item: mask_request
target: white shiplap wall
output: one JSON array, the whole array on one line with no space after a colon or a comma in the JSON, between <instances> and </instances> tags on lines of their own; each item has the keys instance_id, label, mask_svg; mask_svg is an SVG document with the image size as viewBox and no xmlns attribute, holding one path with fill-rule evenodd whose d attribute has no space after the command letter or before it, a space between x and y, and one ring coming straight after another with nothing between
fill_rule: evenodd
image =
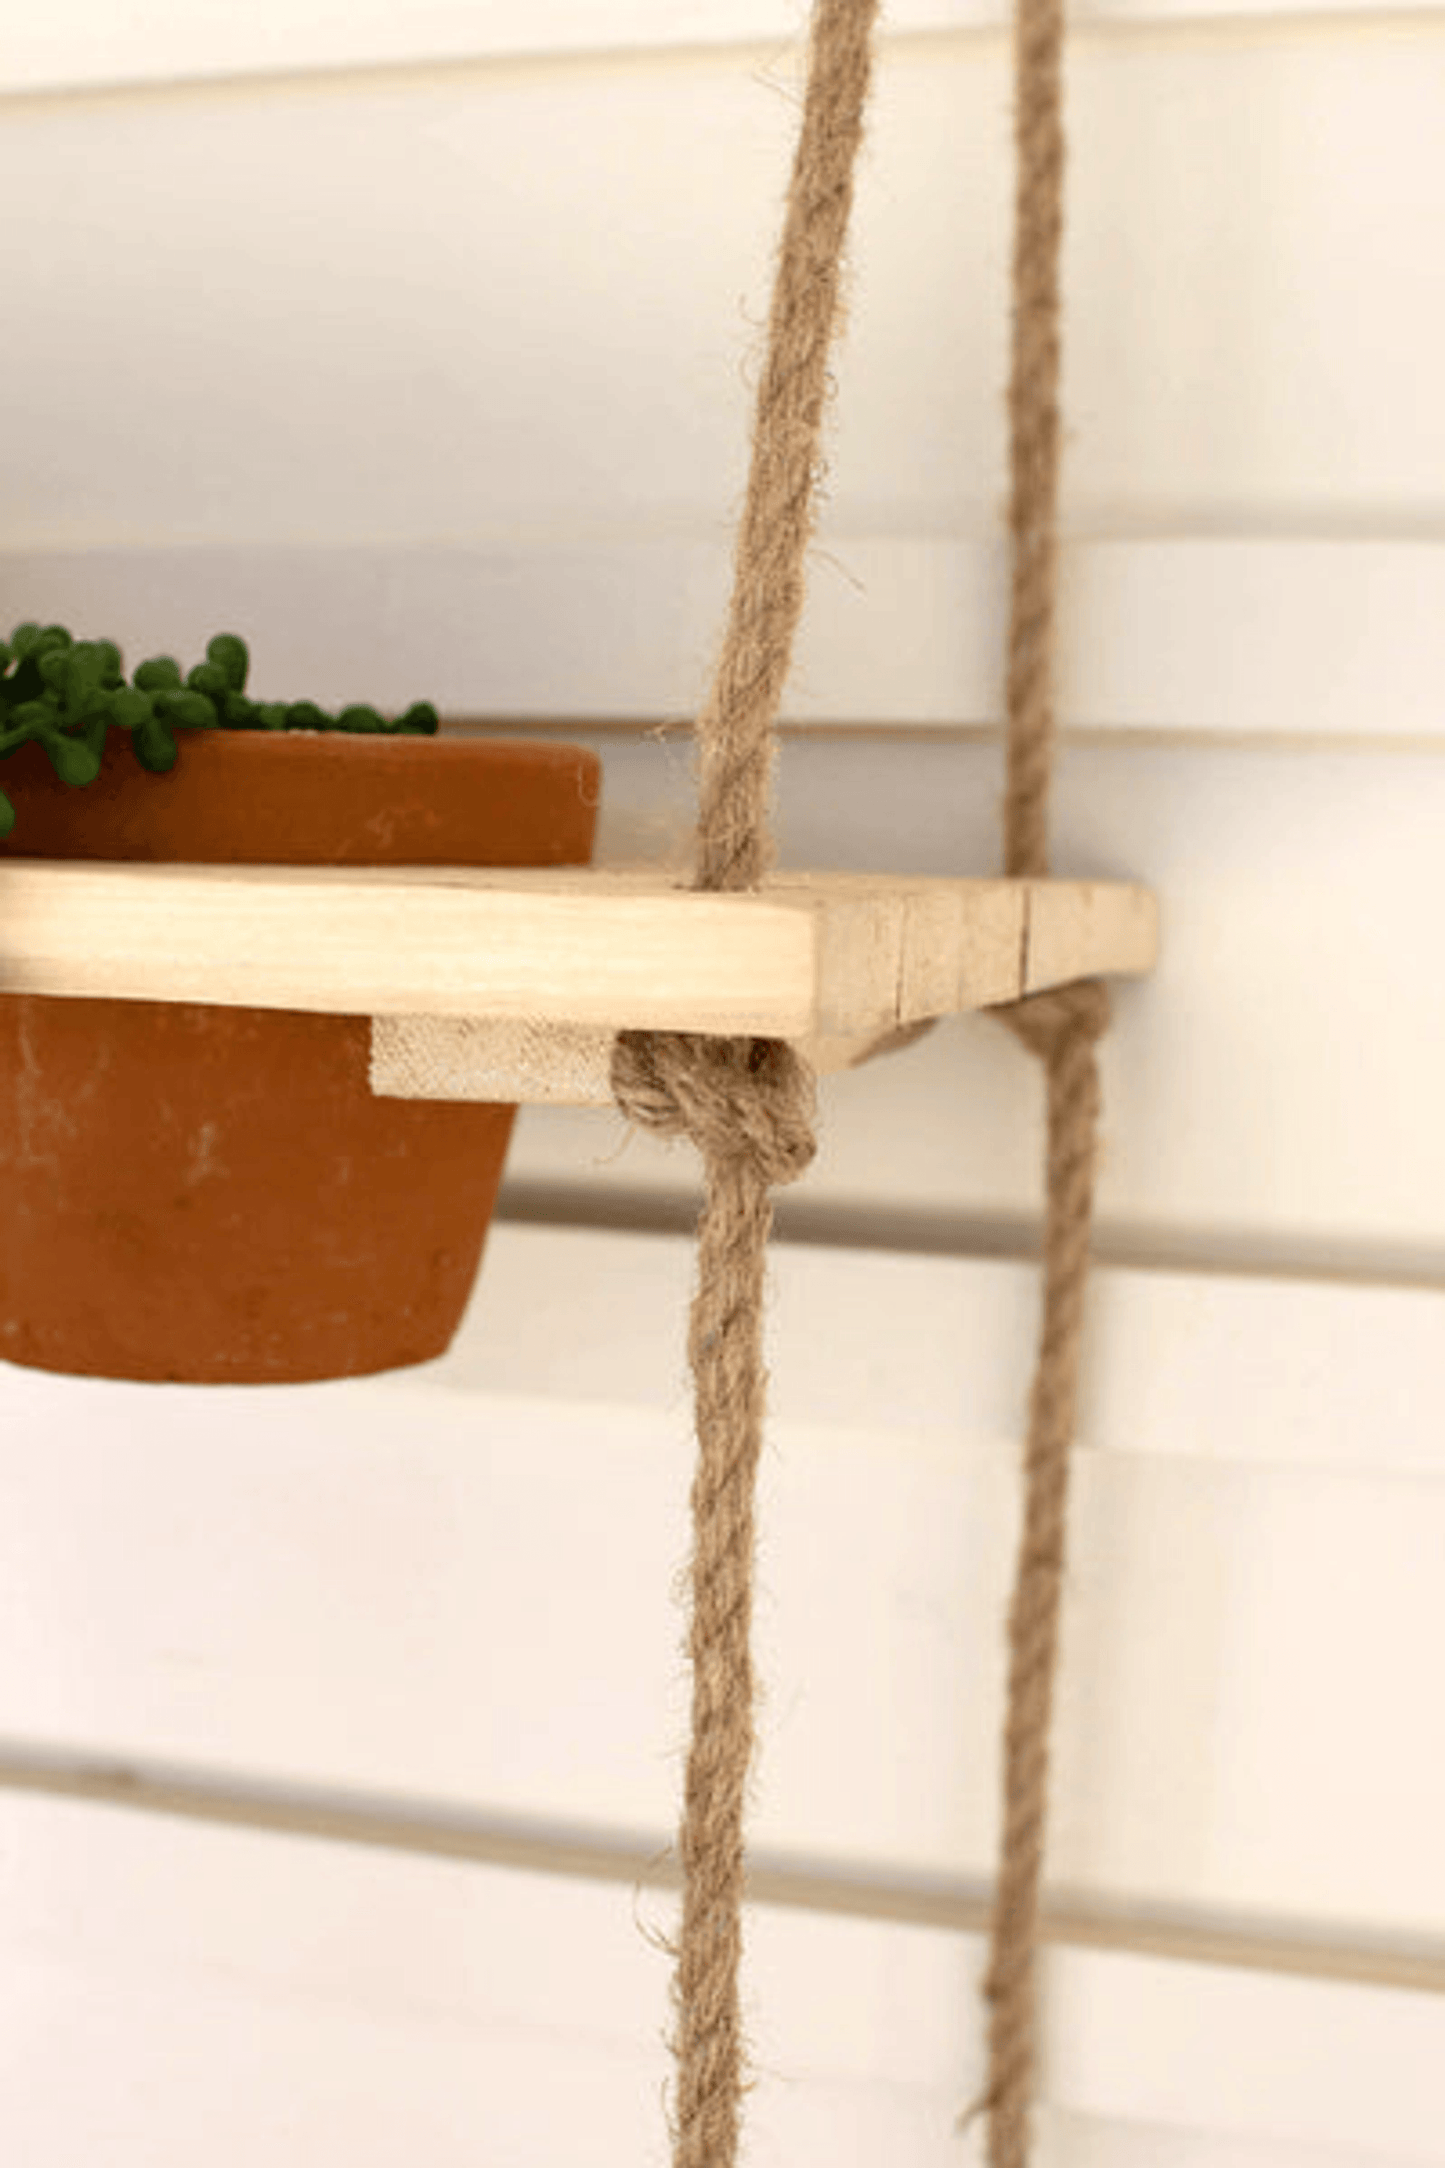
<instances>
[{"instance_id":1,"label":"white shiplap wall","mask_svg":"<svg viewBox=\"0 0 1445 2168\"><path fill-rule=\"evenodd\" d=\"M1118 1000L1063 1710L1043 2140L1050 2168L1371 2168L1445 2155L1445 1719L1431 1673L1444 1630L1444 1038L1430 940L1445 903L1445 405L1445 25L1439 15L1227 6L1081 12L1073 53L1063 870L1144 875L1164 898L1162 970ZM5 1574L0 1669L0 2124L12 2156L44 2168L316 2163L662 2161L667 1895L649 1885L673 1821L685 1703L672 1584L685 1545L688 1162L596 1115L524 1114L483 1282L457 1347L422 1372L335 1387L198 1394L4 1373ZM716 636L770 250L796 106L793 0L113 9L73 0L13 28L0 69L0 190L12 431L0 489L4 607L186 650L223 622L251 633L261 683L333 698L438 696L455 715L593 735L607 757L604 852L668 854L686 834L689 713ZM978 2076L977 1940L994 1837L1001 1628L1033 1310L1038 1084L1005 1035L976 1020L826 1090L821 1162L781 1215L760 1626L768 1690L756 1815L754 2158L916 2168L970 2157L952 2122ZM827 510L781 780L782 845L790 862L979 871L995 862L1008 88L999 16L966 0L898 0L865 170Z\"/></svg>"}]
</instances>

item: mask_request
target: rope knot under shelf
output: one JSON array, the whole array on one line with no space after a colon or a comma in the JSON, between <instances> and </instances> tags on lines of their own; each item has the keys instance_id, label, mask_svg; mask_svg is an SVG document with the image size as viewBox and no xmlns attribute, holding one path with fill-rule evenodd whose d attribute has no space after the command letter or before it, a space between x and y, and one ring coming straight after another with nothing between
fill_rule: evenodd
<instances>
[{"instance_id":1,"label":"rope knot under shelf","mask_svg":"<svg viewBox=\"0 0 1445 2168\"><path fill-rule=\"evenodd\" d=\"M745 1158L763 1184L776 1188L800 1178L814 1158L814 1081L809 1066L787 1042L760 1038L714 1038L690 1033L630 1032L619 1034L613 1051L612 1082L616 1102L629 1120L663 1135L688 1135L703 1153L725 1160Z\"/></svg>"},{"instance_id":2,"label":"rope knot under shelf","mask_svg":"<svg viewBox=\"0 0 1445 2168\"><path fill-rule=\"evenodd\" d=\"M1095 979L1043 990L993 1012L1030 1052L1048 1065L1061 1058L1066 1048L1091 1048L1106 1035L1110 1020L1110 1001L1105 985Z\"/></svg>"},{"instance_id":3,"label":"rope knot under shelf","mask_svg":"<svg viewBox=\"0 0 1445 2168\"><path fill-rule=\"evenodd\" d=\"M679 1845L684 1891L675 1983L677 2086L672 2168L736 2168L746 2062L739 1979L745 1888L743 1818L754 1739L754 1676L750 1643L756 1490L766 1386L762 1322L771 1189L802 1174L813 1156L811 1071L792 1045L777 1040L634 1031L614 1042L610 1079L623 1114L657 1132L689 1135L701 1149L705 1184L689 1337L699 1448L692 1489L691 1622L692 1726ZM722 654L698 723L697 889L733 893L757 887L770 861L768 801L777 711L801 610L855 159L861 141L879 0L815 0L803 118L792 171ZM988 1979L989 2055L984 2095L990 2168L1026 2168L1037 2039L1036 1978L1050 1742L1099 1117L1097 1046L1110 1017L1104 988L1089 980L1028 996L994 1013L1045 1066L1049 1199L1044 1240L1044 1308L1025 1459L1024 1514L1010 1623L1002 1843ZM1011 584L1004 857L1009 880L1048 878L1059 434L1062 0L1015 0L1018 158L1011 385Z\"/></svg>"}]
</instances>

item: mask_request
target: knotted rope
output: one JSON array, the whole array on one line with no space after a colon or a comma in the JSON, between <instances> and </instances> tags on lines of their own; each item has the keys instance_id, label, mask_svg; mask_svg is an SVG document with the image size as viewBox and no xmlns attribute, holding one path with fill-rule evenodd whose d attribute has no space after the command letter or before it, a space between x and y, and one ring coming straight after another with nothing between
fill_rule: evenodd
<instances>
[{"instance_id":1,"label":"knotted rope","mask_svg":"<svg viewBox=\"0 0 1445 2168\"><path fill-rule=\"evenodd\" d=\"M794 1052L775 1042L632 1032L618 1038L611 1072L618 1105L636 1122L694 1140L705 1163L698 1280L689 1336L698 1435L691 1569L692 1726L680 1843L684 1888L674 1996L677 2015L674 2168L735 2168L745 2074L739 1988L744 1885L743 1812L754 1743L751 1626L756 1476L763 1420L762 1297L772 1187L797 1177L813 1157L811 1076ZM715 891L755 887L770 862L768 810L776 715L801 609L842 262L879 0L816 0L802 129L793 167L722 657L698 726L700 799L695 887ZM1031 997L998 1013L1046 1069L1048 1182L1042 1335L1029 1415L1023 1524L1010 1622L1002 1848L986 1995L991 2008L985 2095L990 2168L1025 2168L1036 2050L1035 1970L1052 1711L1099 1108L1096 1046L1109 1021L1104 989L1086 983ZM1052 685L1057 547L1059 263L1062 228L1062 0L1018 0L1013 359L1010 384L1012 586L1009 639L1005 866L1011 877L1045 877L1054 732Z\"/></svg>"},{"instance_id":2,"label":"knotted rope","mask_svg":"<svg viewBox=\"0 0 1445 2168\"><path fill-rule=\"evenodd\" d=\"M789 1047L767 1041L628 1032L615 1046L611 1081L619 1107L635 1122L693 1139L703 1157L704 1197L698 1232L698 1283L689 1332L698 1452L692 1495L691 1620L692 1726L679 1841L684 1897L674 1987L677 2076L673 2138L674 2168L734 2168L746 2071L739 1990L744 1885L743 1812L755 1738L751 1628L756 1482L765 1398L761 1319L772 1187L800 1175L813 1155L811 1072ZM876 0L816 0L802 128L791 177L722 653L698 727L700 782L695 888L712 891L755 888L770 862L769 799L776 715L801 611L844 245L869 81Z\"/></svg>"},{"instance_id":3,"label":"knotted rope","mask_svg":"<svg viewBox=\"0 0 1445 2168\"><path fill-rule=\"evenodd\" d=\"M1110 1019L1107 995L1101 985L1086 982L1037 995L998 1013L1044 1068L1047 1100L1043 1314L1025 1453L1023 1514L1009 1621L1001 1841L985 1998L989 2009L987 2072L982 2100L990 2168L1026 2168L1037 2053L1036 1968L1047 1809L1051 1725L1067 1545L1067 1508L1091 1230L1100 1096L1096 1049ZM1045 877L1049 870L1049 804L1055 742L1053 686L1058 515L1061 242L1063 225L1062 0L1015 0L1016 171L1010 429L1012 567L1007 682L1007 787L1004 811L1005 869L1012 877Z\"/></svg>"}]
</instances>

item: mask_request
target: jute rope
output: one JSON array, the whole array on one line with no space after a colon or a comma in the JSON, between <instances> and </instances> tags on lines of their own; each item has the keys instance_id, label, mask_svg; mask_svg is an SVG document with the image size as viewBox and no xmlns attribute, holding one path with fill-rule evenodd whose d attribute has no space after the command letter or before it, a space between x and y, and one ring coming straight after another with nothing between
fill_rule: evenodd
<instances>
[{"instance_id":1,"label":"jute rope","mask_svg":"<svg viewBox=\"0 0 1445 2168\"><path fill-rule=\"evenodd\" d=\"M1036 1968L1048 1793L1050 1738L1066 1549L1068 1500L1093 1202L1099 1093L1096 1045L1108 1025L1108 998L1099 984L1087 982L1037 995L1001 1017L1044 1065L1046 1084L1047 1209L1044 1240L1043 1315L1025 1452L1023 1517L1009 1618L1002 1824L989 1962L983 1987L989 2010L987 2072L980 2109L987 2117L989 2168L1024 2168L1029 2152L1029 2120L1037 2058Z\"/></svg>"},{"instance_id":2,"label":"jute rope","mask_svg":"<svg viewBox=\"0 0 1445 2168\"><path fill-rule=\"evenodd\" d=\"M1015 186L1011 370L1009 387L1011 586L1007 679L1007 792L1004 811L1005 872L1013 878L1045 877L1049 871L1049 800L1055 740L1053 692L1059 450L1060 282L1065 147L1062 116L1063 0L1015 0Z\"/></svg>"},{"instance_id":3,"label":"jute rope","mask_svg":"<svg viewBox=\"0 0 1445 2168\"><path fill-rule=\"evenodd\" d=\"M776 1042L624 1033L615 1047L611 1081L620 1108L637 1123L692 1137L704 1160L704 1199L698 1232L699 1278L689 1333L698 1453L692 1496L691 1618L692 1724L680 1840L684 1901L674 1984L676 2081L673 2139L674 2168L734 2168L746 2071L739 1987L744 1887L743 1816L755 1737L751 1628L756 1483L765 1395L761 1318L772 1187L799 1176L814 1155L812 1075L792 1050ZM770 860L769 802L775 719L802 604L842 258L869 79L876 0L817 0L804 114L792 173L723 649L698 729L700 790L695 887L716 891L756 887Z\"/></svg>"},{"instance_id":4,"label":"jute rope","mask_svg":"<svg viewBox=\"0 0 1445 2168\"><path fill-rule=\"evenodd\" d=\"M705 1164L697 1291L689 1335L698 1440L691 1569L692 1726L680 1843L684 1888L676 1977L674 2168L735 2168L746 2074L739 1991L744 1885L743 1814L754 1743L751 1625L756 1481L765 1400L761 1307L772 1188L799 1175L813 1157L812 1079L792 1050L772 1042L624 1033L613 1052L613 1093L632 1120L695 1140ZM792 174L722 657L699 724L700 796L695 887L721 891L756 886L770 862L768 812L776 714L800 615L853 172L867 97L877 0L816 0L802 131ZM986 2112L990 2168L1025 2168L1036 2053L1035 1974L1052 1713L1099 1107L1096 1046L1109 1021L1104 989L1087 983L1032 997L999 1014L1046 1069L1048 1182L1042 1336L1029 1416L1023 1524L1010 1620L1002 1846L986 1997L990 2006ZM1014 878L1047 875L1057 532L1060 241L1062 230L1062 0L1017 0L1017 168L1011 397L1011 581L1005 865Z\"/></svg>"},{"instance_id":5,"label":"jute rope","mask_svg":"<svg viewBox=\"0 0 1445 2168\"><path fill-rule=\"evenodd\" d=\"M808 83L791 180L756 411L750 476L736 548L734 583L719 668L699 726L700 791L697 888L730 891L756 886L768 863L768 805L775 721L804 599L806 547L811 536L828 381L828 357L837 321L842 255L852 203L854 171L870 80L873 30L879 0L817 0L813 16Z\"/></svg>"},{"instance_id":6,"label":"jute rope","mask_svg":"<svg viewBox=\"0 0 1445 2168\"><path fill-rule=\"evenodd\" d=\"M989 2012L987 2069L983 2096L989 2168L1026 2168L1037 2055L1036 1969L1047 1810L1051 1724L1067 1546L1068 1500L1092 1214L1100 1098L1096 1048L1110 1017L1104 987L1088 982L1033 996L999 1015L1044 1066L1047 1103L1043 1315L1025 1455L1024 1508L1009 1621L1001 1841L990 1952L984 1990ZM1063 222L1062 0L1015 0L1016 183L1010 424L1012 569L1007 681L1007 787L1004 815L1006 873L1015 878L1044 877L1049 872L1049 806L1055 739L1053 683L1058 516L1061 243Z\"/></svg>"}]
</instances>

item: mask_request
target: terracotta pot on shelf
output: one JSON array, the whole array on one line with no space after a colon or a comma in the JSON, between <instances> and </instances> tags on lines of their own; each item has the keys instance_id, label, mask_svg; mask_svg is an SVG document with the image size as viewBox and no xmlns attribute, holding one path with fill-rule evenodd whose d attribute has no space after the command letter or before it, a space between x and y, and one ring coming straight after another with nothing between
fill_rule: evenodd
<instances>
[{"instance_id":1,"label":"terracotta pot on shelf","mask_svg":"<svg viewBox=\"0 0 1445 2168\"><path fill-rule=\"evenodd\" d=\"M360 1374L421 1362L445 1351L467 1305L503 1166L514 1107L390 1101L369 1092L369 1019L199 1005L5 995L0 997L0 1358L43 1369L139 1380L276 1384ZM112 732L101 777L84 789L60 784L39 747L25 746L0 772L19 819L5 856L230 864L541 866L588 861L599 793L596 757L576 747L466 739L214 731L184 734L176 767L165 777L144 772L119 734Z\"/></svg>"}]
</instances>

